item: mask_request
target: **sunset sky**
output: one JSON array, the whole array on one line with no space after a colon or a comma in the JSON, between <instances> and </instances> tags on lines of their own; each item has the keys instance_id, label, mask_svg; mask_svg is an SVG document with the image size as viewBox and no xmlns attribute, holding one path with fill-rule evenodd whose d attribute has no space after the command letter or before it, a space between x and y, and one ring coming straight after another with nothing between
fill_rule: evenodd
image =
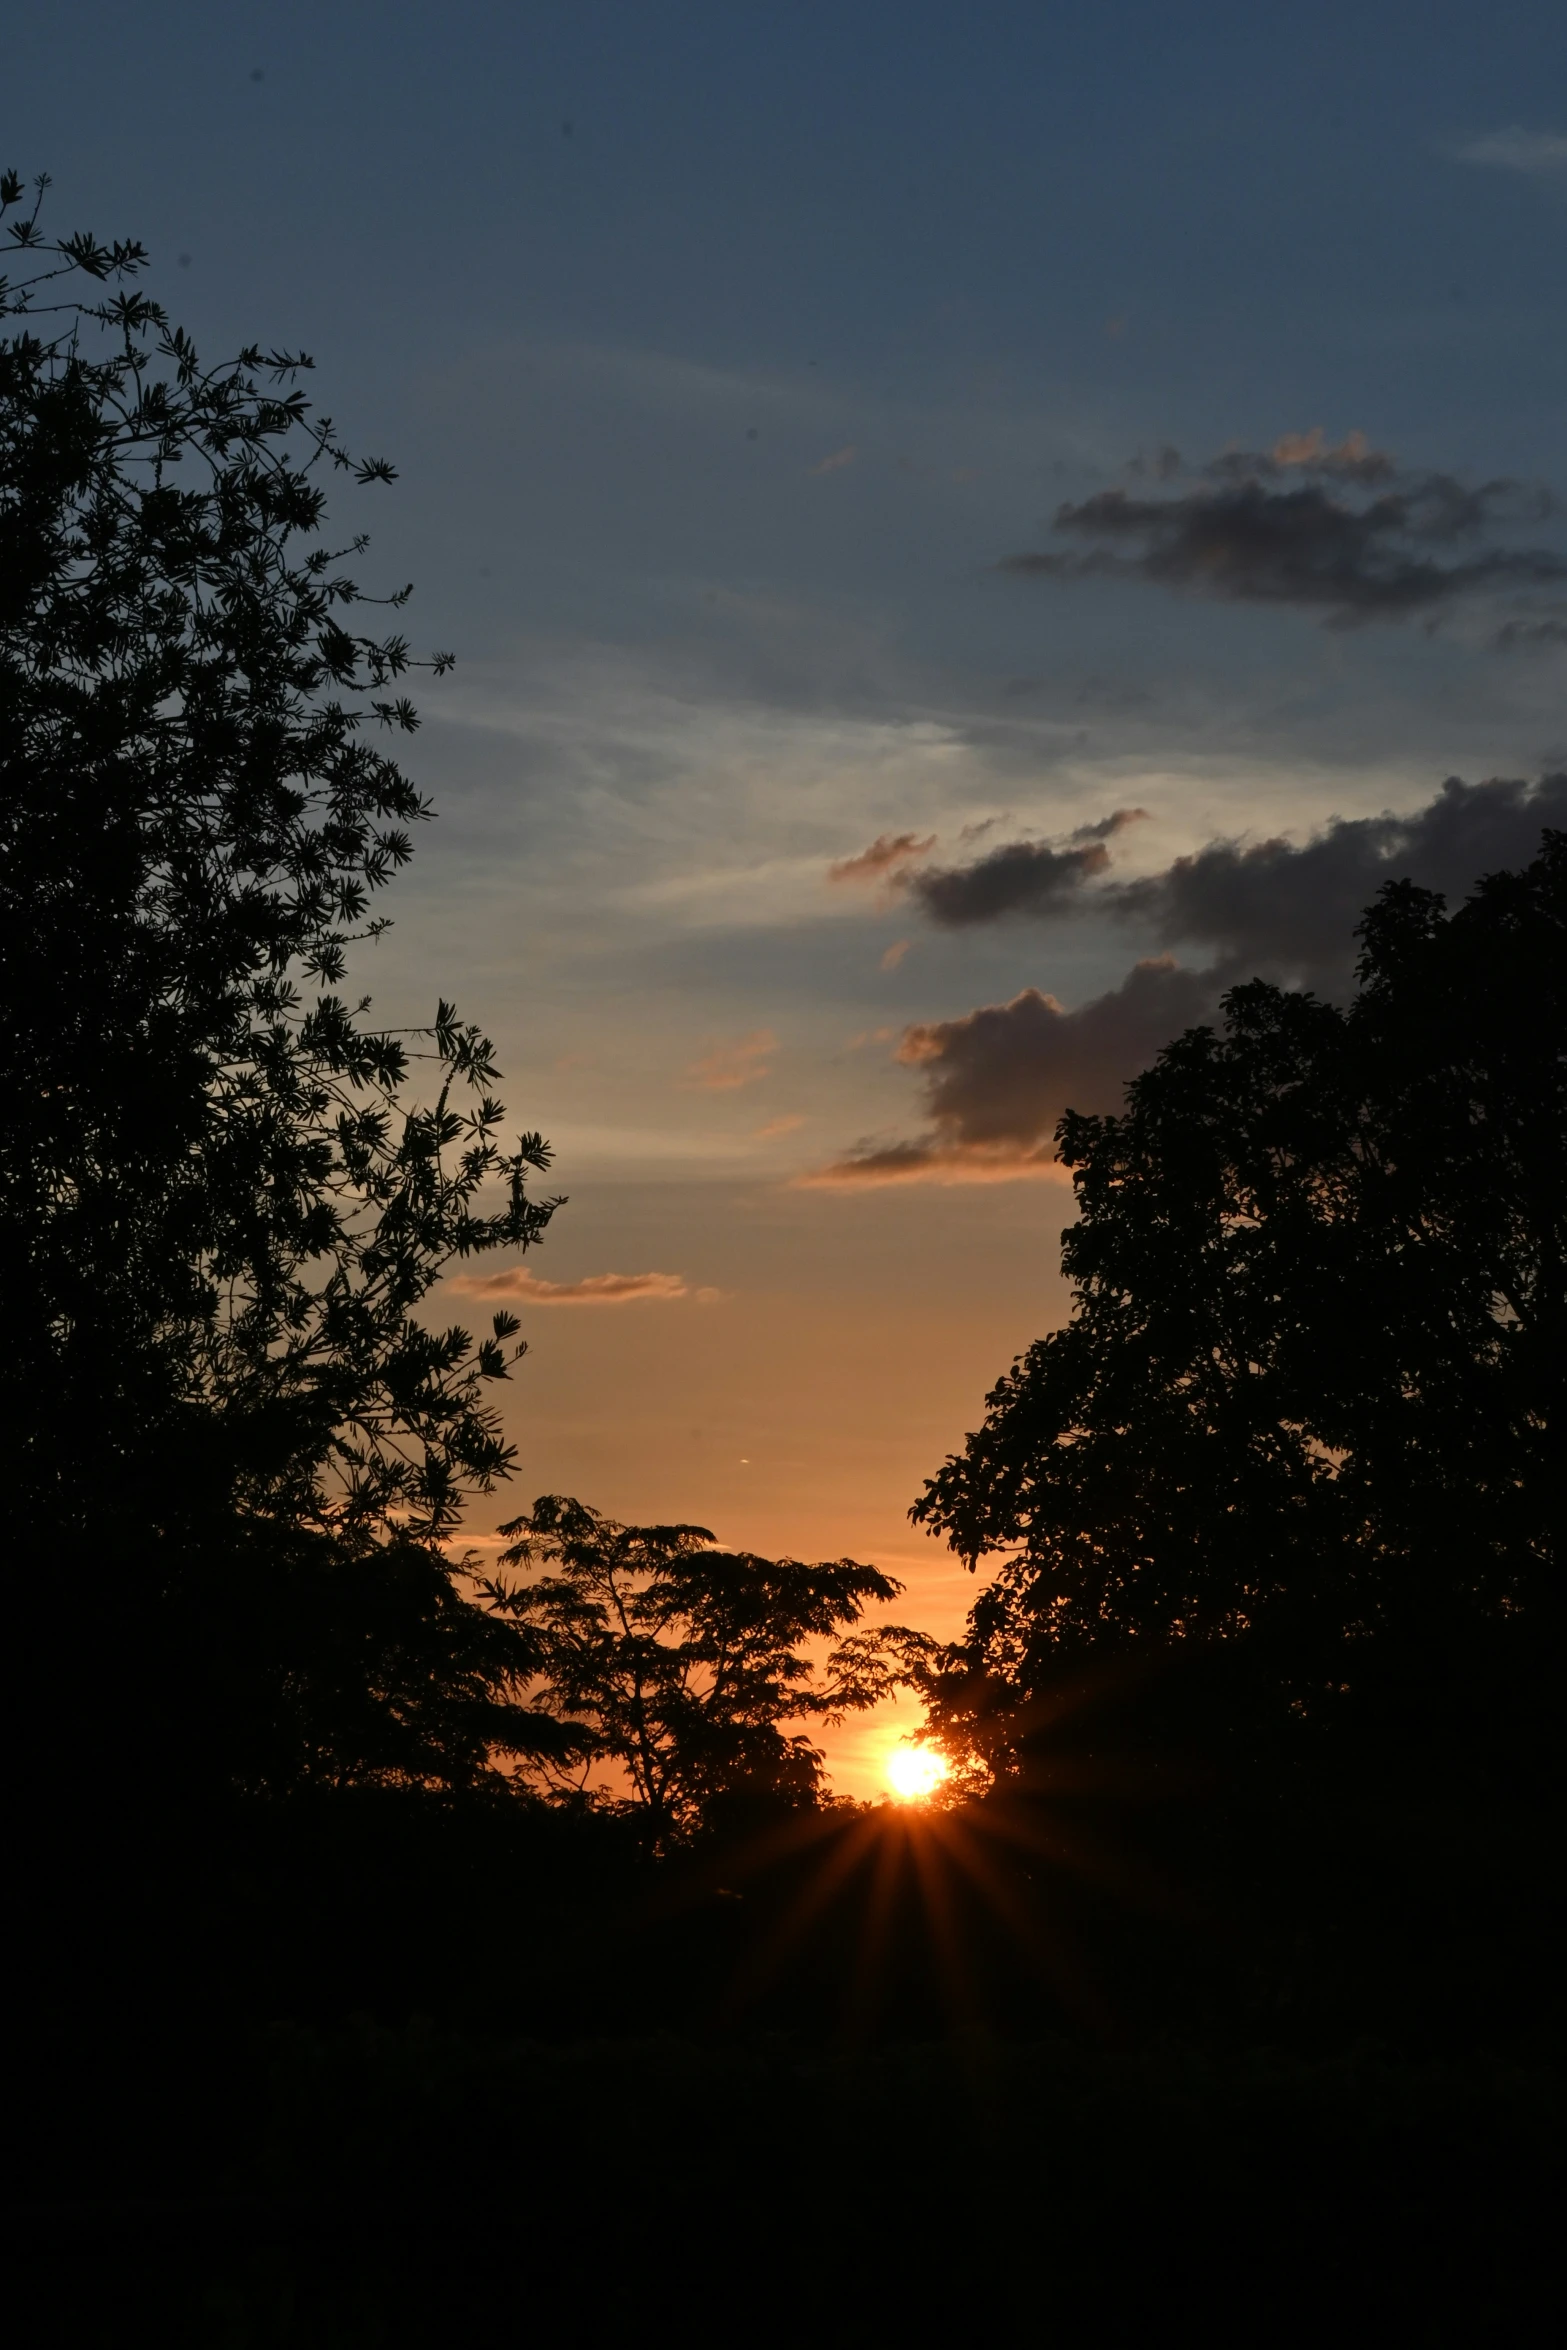
<instances>
[{"instance_id":1,"label":"sunset sky","mask_svg":"<svg viewBox=\"0 0 1567 2350\"><path fill-rule=\"evenodd\" d=\"M1055 1240L1072 1204L1049 1143L1061 1107L1112 1108L1124 1078L1252 973L1341 991L1356 910L1390 871L1457 891L1567 819L1567 394L1567 11L1555 4L1131 5L1130 0L518 5L10 3L2 163L53 174L52 224L147 242L154 286L212 359L249 339L313 352L317 393L354 449L398 465L396 488L339 491L342 530L372 529L366 582L416 581L410 636L457 653L407 761L438 809L355 977L390 1023L427 1018L439 991L495 1036L513 1119L549 1137L567 1207L509 1289L532 1349L507 1398L521 1471L474 1532L554 1489L627 1519L695 1519L735 1546L869 1559L907 1578L906 1620L954 1633L974 1585L905 1515L1015 1353L1064 1311ZM870 1792L893 1725L874 1722L832 1741L839 1786Z\"/></svg>"}]
</instances>

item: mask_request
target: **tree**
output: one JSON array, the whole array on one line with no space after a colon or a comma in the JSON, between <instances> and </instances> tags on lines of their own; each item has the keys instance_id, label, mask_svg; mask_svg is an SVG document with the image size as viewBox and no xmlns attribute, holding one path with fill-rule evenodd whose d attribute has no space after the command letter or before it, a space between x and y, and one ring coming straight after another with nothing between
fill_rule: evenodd
<instances>
[{"instance_id":1,"label":"tree","mask_svg":"<svg viewBox=\"0 0 1567 2350\"><path fill-rule=\"evenodd\" d=\"M981 1683L1017 1697L1095 1655L1226 1642L1254 1656L1274 1697L1314 1719L1393 1681L1453 1722L1456 1693L1489 1641L1559 1655L1567 1297L1567 835L1549 834L1530 868L1489 878L1451 918L1436 895L1392 882L1363 920L1359 994L1346 1010L1257 982L1226 997L1222 1031L1188 1031L1130 1086L1123 1115L1065 1118L1057 1137L1081 1210L1062 1247L1075 1292L1070 1322L1031 1347L990 1395L985 1423L929 1484L912 1515L943 1532L967 1561L1004 1554L971 1616L969 1647L948 1684L955 1736L982 1714Z\"/></svg>"},{"instance_id":2,"label":"tree","mask_svg":"<svg viewBox=\"0 0 1567 2350\"><path fill-rule=\"evenodd\" d=\"M626 1805L643 1817L656 1844L689 1836L724 1795L747 1786L799 1807L819 1801L823 1757L805 1735L786 1726L801 1717L835 1723L916 1679L934 1644L901 1626L882 1626L836 1638L820 1674L798 1653L803 1642L831 1639L859 1620L867 1603L891 1601L903 1586L876 1570L849 1560L809 1564L720 1550L700 1526L624 1526L567 1497L541 1497L530 1513L501 1530L516 1539L501 1563L532 1570L532 1580L484 1585L491 1606L529 1629L541 1656L534 1702L545 1714L580 1729L587 1746L581 1766L537 1765L559 1790L581 1787L593 1763L610 1763L616 1779L596 1789L597 1802Z\"/></svg>"},{"instance_id":3,"label":"tree","mask_svg":"<svg viewBox=\"0 0 1567 2350\"><path fill-rule=\"evenodd\" d=\"M220 1761L226 1786L251 1798L368 1788L499 1799L515 1792L506 1766L569 1768L583 1749L581 1735L528 1702L543 1655L531 1632L475 1605L457 1586L446 1558L430 1545L403 1539L356 1545L311 1528L287 1528L238 1515L226 1529L219 1573L183 1593L175 1662L186 1685L174 1693L166 1776L191 1778L193 1757Z\"/></svg>"},{"instance_id":4,"label":"tree","mask_svg":"<svg viewBox=\"0 0 1567 2350\"><path fill-rule=\"evenodd\" d=\"M402 635L354 631L365 596L326 529L325 475L366 487L395 478L384 461L355 462L300 389L309 358L252 347L213 367L133 283L146 259L140 245L46 237L15 173L3 176L0 199L18 274L0 288L0 790L0 1100L0 1287L5 1313L0 1409L12 1530L94 1594L96 1703L113 1708L149 1659L177 1653L176 1623L210 1622L213 1585L262 1570L298 1582L301 1556L350 1562L436 1544L455 1526L466 1490L490 1487L512 1460L485 1392L521 1351L505 1314L481 1342L419 1316L450 1260L535 1241L552 1211L525 1188L549 1156L536 1134L504 1148L491 1045L443 1002L427 1030L393 1035L340 993L351 947L380 933L370 902L405 862L427 804L371 733L411 734L418 717L397 685L414 662ZM54 1603L41 1596L24 1640L49 1643ZM125 1703L143 1717L156 1700L143 1685Z\"/></svg>"}]
</instances>

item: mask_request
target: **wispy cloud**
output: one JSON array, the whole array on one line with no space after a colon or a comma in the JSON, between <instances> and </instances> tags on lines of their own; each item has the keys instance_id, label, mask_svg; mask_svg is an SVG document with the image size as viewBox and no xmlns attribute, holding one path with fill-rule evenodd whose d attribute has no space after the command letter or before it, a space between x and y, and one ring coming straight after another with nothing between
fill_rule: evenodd
<instances>
[{"instance_id":1,"label":"wispy cloud","mask_svg":"<svg viewBox=\"0 0 1567 2350\"><path fill-rule=\"evenodd\" d=\"M454 1275L453 1286L479 1297L517 1300L536 1305L618 1305L627 1303L684 1299L693 1293L681 1275L655 1271L629 1274L604 1273L561 1284L539 1277L525 1267L516 1267L491 1275ZM717 1292L696 1292L699 1302L708 1302Z\"/></svg>"},{"instance_id":2,"label":"wispy cloud","mask_svg":"<svg viewBox=\"0 0 1567 2350\"><path fill-rule=\"evenodd\" d=\"M778 1137L799 1130L806 1122L804 1115L795 1113L781 1115L766 1121L754 1130L755 1139L768 1139Z\"/></svg>"},{"instance_id":3,"label":"wispy cloud","mask_svg":"<svg viewBox=\"0 0 1567 2350\"><path fill-rule=\"evenodd\" d=\"M827 1166L802 1173L793 1180L795 1189L863 1189L905 1184L976 1185L1029 1180L1065 1183L1070 1179L1050 1149L1023 1150L1014 1146L948 1146L932 1139L866 1144Z\"/></svg>"},{"instance_id":4,"label":"wispy cloud","mask_svg":"<svg viewBox=\"0 0 1567 2350\"><path fill-rule=\"evenodd\" d=\"M809 469L813 476L822 476L850 466L856 461L858 454L857 444L849 444L825 457Z\"/></svg>"},{"instance_id":5,"label":"wispy cloud","mask_svg":"<svg viewBox=\"0 0 1567 2350\"><path fill-rule=\"evenodd\" d=\"M879 883L889 880L901 869L927 855L936 845L936 834L918 838L912 831L895 835L882 834L866 849L855 856L830 864L827 876L832 883L854 885Z\"/></svg>"},{"instance_id":6,"label":"wispy cloud","mask_svg":"<svg viewBox=\"0 0 1567 2350\"><path fill-rule=\"evenodd\" d=\"M713 1092L738 1090L769 1075L769 1056L778 1049L778 1039L771 1030L757 1030L741 1039L718 1046L687 1068L683 1081L686 1086Z\"/></svg>"},{"instance_id":7,"label":"wispy cloud","mask_svg":"<svg viewBox=\"0 0 1567 2350\"><path fill-rule=\"evenodd\" d=\"M1567 135L1531 132L1514 125L1470 140L1455 149L1456 159L1478 165L1509 170L1533 177L1567 176Z\"/></svg>"}]
</instances>

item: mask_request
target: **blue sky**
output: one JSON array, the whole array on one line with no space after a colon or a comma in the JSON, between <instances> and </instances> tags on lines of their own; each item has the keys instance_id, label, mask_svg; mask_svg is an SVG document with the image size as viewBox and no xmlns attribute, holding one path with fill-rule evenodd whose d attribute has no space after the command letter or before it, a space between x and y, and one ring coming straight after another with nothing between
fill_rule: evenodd
<instances>
[{"instance_id":1,"label":"blue sky","mask_svg":"<svg viewBox=\"0 0 1567 2350\"><path fill-rule=\"evenodd\" d=\"M1557 6L981 5L162 5L11 4L5 41L4 162L53 174L55 224L145 240L159 291L211 355L243 340L308 346L344 436L402 471L374 500L370 577L417 580L413 635L459 654L454 677L429 691L413 764L439 809L364 982L399 1020L450 993L497 1034L515 1113L553 1137L571 1203L536 1262L539 1280L664 1271L684 1288L612 1305L534 1294L514 1410L526 1492L563 1487L621 1515L693 1517L758 1546L873 1556L908 1574L929 1622L954 1623L966 1586L901 1516L1012 1354L1062 1309L1053 1245L1068 1202L1017 1099L1050 1057L1113 1096L1136 1024L1120 991L1138 956L1173 955L1172 1007L1230 973L1226 940L1181 930L1168 875L1215 841L1249 888L1246 845L1427 805L1445 776L1530 778L1567 762L1563 635L1553 601L1567 479L1567 15ZM1215 458L1258 452L1257 495L1365 502L1431 483L1518 483L1465 546L1525 548L1536 570L1351 627L1322 599L1131 562L1125 540L1062 539L1051 516L1106 496L1213 501ZM1063 855L1128 806L1077 896L954 927L934 919L917 879L1022 842ZM976 1013L1047 993L993 1131L933 1087L975 1083ZM1464 853L1416 827L1329 837L1348 857L1435 858L1429 877L1457 886ZM842 882L828 869L901 838L934 845ZM1318 976L1270 950L1260 915L1237 946L1284 979ZM907 1182L812 1179L904 1150ZM1033 573L1001 564L1075 547L1092 561ZM1388 469L1354 488L1357 449Z\"/></svg>"}]
</instances>

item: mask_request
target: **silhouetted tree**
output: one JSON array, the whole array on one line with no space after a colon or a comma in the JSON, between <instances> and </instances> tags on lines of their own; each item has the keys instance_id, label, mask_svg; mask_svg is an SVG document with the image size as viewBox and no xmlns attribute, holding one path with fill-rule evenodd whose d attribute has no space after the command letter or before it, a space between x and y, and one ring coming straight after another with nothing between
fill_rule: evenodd
<instances>
[{"instance_id":1,"label":"silhouetted tree","mask_svg":"<svg viewBox=\"0 0 1567 2350\"><path fill-rule=\"evenodd\" d=\"M237 1514L210 1555L211 1579L182 1591L173 1664L189 1679L171 1707L170 1775L220 1767L224 1782L241 1794L270 1796L349 1788L420 1789L499 1799L510 1793L506 1764L570 1766L586 1744L573 1727L541 1713L529 1700L544 1648L531 1631L475 1605L458 1589L446 1557L428 1544L395 1538L368 1544Z\"/></svg>"},{"instance_id":2,"label":"silhouetted tree","mask_svg":"<svg viewBox=\"0 0 1567 2350\"><path fill-rule=\"evenodd\" d=\"M983 1736L988 1703L1038 1688L1089 1654L1174 1643L1241 1642L1265 1665L1270 1687L1308 1718L1392 1675L1446 1708L1489 1637L1522 1627L1521 1647L1559 1641L1567 1303L1567 835L1550 834L1528 870L1487 878L1457 914L1409 883L1389 883L1363 921L1359 992L1347 1010L1257 982L1227 996L1222 1030L1191 1030L1130 1086L1123 1115L1066 1117L1057 1137L1081 1210L1062 1247L1075 1292L1071 1321L1030 1348L992 1393L984 1425L928 1486L912 1515L943 1532L966 1560L1005 1554L972 1614L968 1650L947 1684L954 1737Z\"/></svg>"},{"instance_id":3,"label":"silhouetted tree","mask_svg":"<svg viewBox=\"0 0 1567 2350\"><path fill-rule=\"evenodd\" d=\"M451 1259L534 1241L551 1212L524 1188L548 1156L537 1135L503 1148L490 1044L443 1003L428 1030L393 1035L338 993L351 943L378 934L370 900L405 861L426 803L369 731L411 732L417 715L396 687L412 660L401 635L354 632L363 595L325 531L325 474L365 486L394 477L385 462L354 462L298 386L308 358L250 348L213 367L134 284L143 248L46 236L12 173L0 182L15 272L0 291L0 907L0 1294L0 1423L11 1530L94 1595L98 1700L137 1680L137 1644L159 1614L154 1650L169 1655L174 1594L204 1592L182 1621L211 1616L210 1590L260 1572L300 1585L303 1529L336 1542L345 1573L389 1542L402 1560L451 1531L466 1488L490 1486L511 1461L483 1385L507 1375L517 1323L501 1314L484 1341L421 1321L419 1307ZM426 1667L438 1676L454 1616L431 1586ZM48 1602L23 1643L50 1641ZM492 1625L458 1670L498 1648Z\"/></svg>"},{"instance_id":4,"label":"silhouetted tree","mask_svg":"<svg viewBox=\"0 0 1567 2350\"><path fill-rule=\"evenodd\" d=\"M628 1805L645 1817L655 1841L685 1836L700 1824L716 1799L747 1786L800 1806L820 1800L823 1757L806 1736L785 1726L803 1717L837 1722L914 1680L934 1647L923 1635L892 1625L836 1638L819 1673L799 1652L803 1643L830 1639L859 1620L866 1605L898 1597L898 1581L850 1560L808 1564L720 1550L700 1526L624 1526L566 1497L541 1497L529 1514L501 1530L516 1539L502 1563L535 1570L529 1581L484 1586L495 1610L528 1628L542 1659L533 1701L547 1714L581 1729L590 1747L581 1766L540 1766L558 1789L583 1786L592 1763L610 1763L616 1775L595 1800Z\"/></svg>"}]
</instances>

